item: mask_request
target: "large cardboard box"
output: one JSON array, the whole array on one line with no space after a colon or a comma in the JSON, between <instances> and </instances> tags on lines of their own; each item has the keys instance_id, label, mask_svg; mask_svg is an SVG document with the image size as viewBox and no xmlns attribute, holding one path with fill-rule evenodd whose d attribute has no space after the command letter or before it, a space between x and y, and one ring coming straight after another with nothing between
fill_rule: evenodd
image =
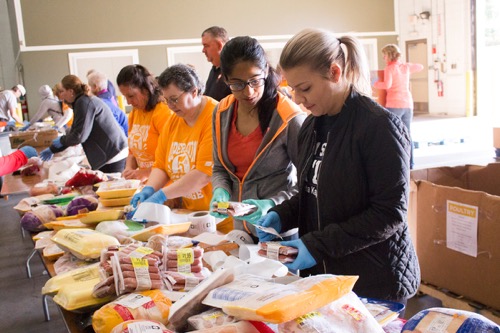
<instances>
[{"instance_id":1,"label":"large cardboard box","mask_svg":"<svg viewBox=\"0 0 500 333\"><path fill-rule=\"evenodd\" d=\"M33 130L22 132L15 132L9 135L10 142L12 150L18 148L19 146L23 146L27 145L35 147L46 147L50 146L53 140L58 137L58 131L54 129L46 129L42 130Z\"/></svg>"},{"instance_id":2,"label":"large cardboard box","mask_svg":"<svg viewBox=\"0 0 500 333\"><path fill-rule=\"evenodd\" d=\"M433 168L412 173L412 181L417 188L416 217L417 251L421 269L422 281L432 284L496 309L500 308L500 163L483 166L468 166ZM472 245L477 241L477 246Z\"/></svg>"}]
</instances>

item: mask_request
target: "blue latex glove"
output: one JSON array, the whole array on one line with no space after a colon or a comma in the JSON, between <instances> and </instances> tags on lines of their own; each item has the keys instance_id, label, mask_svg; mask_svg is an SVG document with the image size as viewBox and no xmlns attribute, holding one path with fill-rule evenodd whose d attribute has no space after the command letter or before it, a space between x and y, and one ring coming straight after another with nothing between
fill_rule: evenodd
<instances>
[{"instance_id":1,"label":"blue latex glove","mask_svg":"<svg viewBox=\"0 0 500 333\"><path fill-rule=\"evenodd\" d=\"M298 270L305 269L315 266L317 263L313 256L312 256L307 248L301 239L295 239L297 240L285 241L280 242L280 245L293 247L298 249L298 254L294 261L290 263L286 263L285 266L287 266L290 271L294 271Z\"/></svg>"},{"instance_id":2,"label":"blue latex glove","mask_svg":"<svg viewBox=\"0 0 500 333\"><path fill-rule=\"evenodd\" d=\"M28 159L32 157L34 157L38 156L36 149L30 146L25 146L18 149L21 150L27 158Z\"/></svg>"},{"instance_id":3,"label":"blue latex glove","mask_svg":"<svg viewBox=\"0 0 500 333\"><path fill-rule=\"evenodd\" d=\"M40 154L40 158L44 161L49 161L53 156L53 152L49 149L51 148L45 148Z\"/></svg>"},{"instance_id":4,"label":"blue latex glove","mask_svg":"<svg viewBox=\"0 0 500 333\"><path fill-rule=\"evenodd\" d=\"M28 124L24 126L19 130L22 131L26 131L30 126L29 122Z\"/></svg>"},{"instance_id":5,"label":"blue latex glove","mask_svg":"<svg viewBox=\"0 0 500 333\"><path fill-rule=\"evenodd\" d=\"M230 194L225 189L221 188L216 188L213 192L212 198L209 205L210 215L211 215L217 218L221 218L223 219L228 217L228 215L226 214L222 214L211 210L216 206L218 202L228 202L230 199Z\"/></svg>"},{"instance_id":6,"label":"blue latex glove","mask_svg":"<svg viewBox=\"0 0 500 333\"><path fill-rule=\"evenodd\" d=\"M273 211L268 213L268 214L264 216L255 223L255 225L274 228L278 233L281 232L281 225L280 216L275 212ZM265 242L273 240L275 237L274 235L266 232L257 228L256 231L260 242Z\"/></svg>"},{"instance_id":7,"label":"blue latex glove","mask_svg":"<svg viewBox=\"0 0 500 333\"><path fill-rule=\"evenodd\" d=\"M159 204L163 204L167 199L167 198L163 190L161 189L160 189L151 196L144 201L145 202L149 202Z\"/></svg>"},{"instance_id":8,"label":"blue latex glove","mask_svg":"<svg viewBox=\"0 0 500 333\"><path fill-rule=\"evenodd\" d=\"M15 126L16 125L16 121L12 120L10 121L8 121L6 126Z\"/></svg>"},{"instance_id":9,"label":"blue latex glove","mask_svg":"<svg viewBox=\"0 0 500 333\"><path fill-rule=\"evenodd\" d=\"M153 187L151 186L145 186L142 190L142 191L134 195L131 201L131 205L136 209L139 202L143 202L154 194L155 191Z\"/></svg>"},{"instance_id":10,"label":"blue latex glove","mask_svg":"<svg viewBox=\"0 0 500 333\"><path fill-rule=\"evenodd\" d=\"M62 137L58 137L52 141L52 146L54 146L54 148L58 149L63 147L63 145L60 141L60 138Z\"/></svg>"},{"instance_id":11,"label":"blue latex glove","mask_svg":"<svg viewBox=\"0 0 500 333\"><path fill-rule=\"evenodd\" d=\"M235 218L244 220L252 224L255 224L262 216L266 215L268 210L276 205L274 203L272 200L268 199L254 200L256 199L248 199L241 201L244 203L253 205L257 207L257 210L251 214L239 217L235 217Z\"/></svg>"}]
</instances>

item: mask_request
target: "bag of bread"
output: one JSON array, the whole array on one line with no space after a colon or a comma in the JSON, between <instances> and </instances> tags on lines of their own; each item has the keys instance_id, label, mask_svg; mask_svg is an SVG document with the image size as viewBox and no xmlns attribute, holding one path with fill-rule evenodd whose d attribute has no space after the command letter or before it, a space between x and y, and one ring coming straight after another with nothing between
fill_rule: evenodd
<instances>
[{"instance_id":1,"label":"bag of bread","mask_svg":"<svg viewBox=\"0 0 500 333\"><path fill-rule=\"evenodd\" d=\"M287 322L278 325L279 333L326 333L331 332L354 333L361 332L380 333L384 333L382 327L375 319L354 292L351 292L346 295L330 303L323 307Z\"/></svg>"},{"instance_id":2,"label":"bag of bread","mask_svg":"<svg viewBox=\"0 0 500 333\"><path fill-rule=\"evenodd\" d=\"M321 307L340 298L350 292L359 276L346 276L325 274L307 277L285 285L276 284L275 288L268 290L228 303L222 307L223 311L240 319L268 322L277 324L289 321Z\"/></svg>"},{"instance_id":3,"label":"bag of bread","mask_svg":"<svg viewBox=\"0 0 500 333\"><path fill-rule=\"evenodd\" d=\"M136 319L157 321L165 325L168 323L168 317L172 303L170 299L163 294L160 290L149 290L125 295L105 305L96 311L92 317L92 326L96 333L109 333L118 325L126 321Z\"/></svg>"}]
</instances>

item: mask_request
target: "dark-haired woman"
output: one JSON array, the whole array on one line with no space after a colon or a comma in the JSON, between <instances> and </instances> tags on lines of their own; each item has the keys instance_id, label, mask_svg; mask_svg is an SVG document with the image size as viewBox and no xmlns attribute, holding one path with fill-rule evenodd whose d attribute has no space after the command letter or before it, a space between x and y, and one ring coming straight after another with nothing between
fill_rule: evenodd
<instances>
[{"instance_id":1,"label":"dark-haired woman","mask_svg":"<svg viewBox=\"0 0 500 333\"><path fill-rule=\"evenodd\" d=\"M165 123L172 114L164 100L162 93L153 75L143 66L137 65L129 65L122 68L117 77L117 83L120 91L132 108L128 118L128 138L129 152L126 163L125 169L122 174L125 179L138 179L146 183L155 160L155 153L159 137Z\"/></svg>"},{"instance_id":2,"label":"dark-haired woman","mask_svg":"<svg viewBox=\"0 0 500 333\"><path fill-rule=\"evenodd\" d=\"M60 95L64 101L72 106L74 114L74 119L70 131L66 134L54 140L51 146L40 153L41 159L46 161L51 159L54 153L60 152L71 146L81 144L92 169L101 171L107 173L122 172L124 168L126 158L128 153L126 137L118 124L114 119L112 112L104 102L95 96L90 96L90 87L82 82L76 75L66 75L61 82L62 88Z\"/></svg>"},{"instance_id":3,"label":"dark-haired woman","mask_svg":"<svg viewBox=\"0 0 500 333\"><path fill-rule=\"evenodd\" d=\"M220 101L214 113L213 124L214 156L214 166L212 178L213 193L211 207L219 202L230 201L239 201L255 205L258 210L235 221L235 228L244 230L251 234L256 235L253 225L267 210L296 193L295 184L296 180L295 169L297 154L297 139L299 130L305 118L305 113L293 102L278 91L280 80L279 76L268 61L265 52L256 39L246 36L234 38L226 43L221 53L221 69L225 80L233 93ZM220 218L224 214L212 213Z\"/></svg>"},{"instance_id":4,"label":"dark-haired woman","mask_svg":"<svg viewBox=\"0 0 500 333\"><path fill-rule=\"evenodd\" d=\"M204 85L194 69L187 65L177 64L166 69L157 79L165 98L174 115L168 119L158 143L155 161L150 177L142 191L134 196L131 202L135 208L141 202L149 202L162 204L168 199L182 198L182 208L193 210L207 210L211 196L211 189L210 178L212 174L212 129L211 124L212 114L217 102L213 98L203 95Z\"/></svg>"}]
</instances>

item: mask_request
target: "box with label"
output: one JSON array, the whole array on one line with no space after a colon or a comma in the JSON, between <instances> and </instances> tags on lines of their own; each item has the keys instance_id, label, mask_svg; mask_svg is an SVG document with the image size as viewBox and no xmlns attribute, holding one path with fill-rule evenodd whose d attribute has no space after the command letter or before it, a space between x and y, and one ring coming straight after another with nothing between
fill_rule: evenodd
<instances>
[{"instance_id":1,"label":"box with label","mask_svg":"<svg viewBox=\"0 0 500 333\"><path fill-rule=\"evenodd\" d=\"M421 280L496 309L500 309L500 244L498 240L500 232L500 164L495 163L484 166L465 166L436 168L412 172L412 181L416 187L416 221L417 249L421 270Z\"/></svg>"},{"instance_id":2,"label":"box with label","mask_svg":"<svg viewBox=\"0 0 500 333\"><path fill-rule=\"evenodd\" d=\"M10 134L9 137L12 150L21 146L25 146L27 145L35 147L46 147L50 146L53 140L58 137L58 131L54 129L49 129L45 130L33 130L22 132L15 132Z\"/></svg>"}]
</instances>

